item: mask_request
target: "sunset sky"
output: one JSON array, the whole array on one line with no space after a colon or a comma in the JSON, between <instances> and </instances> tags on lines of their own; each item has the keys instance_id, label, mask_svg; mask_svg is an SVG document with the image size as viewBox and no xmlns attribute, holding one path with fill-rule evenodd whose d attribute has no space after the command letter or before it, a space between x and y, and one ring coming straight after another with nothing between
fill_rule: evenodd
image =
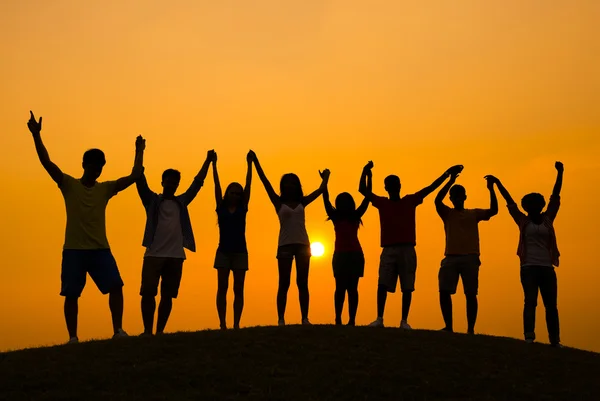
<instances>
[{"instance_id":1,"label":"sunset sky","mask_svg":"<svg viewBox=\"0 0 600 401\"><path fill-rule=\"evenodd\" d=\"M374 192L383 196L383 178L390 173L400 175L405 195L427 186L451 164L465 164L458 181L468 189L467 207L488 207L489 201L483 175L496 174L516 199L534 190L549 197L556 174L553 163L559 159L565 166L562 207L555 224L562 258L558 273L561 328L563 344L600 352L600 302L598 256L600 145L600 4L597 0L413 1L306 0L302 1L260 0L253 1L143 0L67 1L17 0L0 2L0 170L3 176L0 302L0 351L67 341L60 292L60 266L65 224L64 202L57 187L40 165L26 124L30 109L43 118L42 136L54 162L65 172L79 177L82 153L95 146L105 150L108 160L101 179L112 179L129 174L133 162L135 137L141 133L147 140L145 167L150 186L160 192L160 175L167 167L181 170L183 191L203 163L208 149L217 150L222 184L244 180L246 151L253 148L276 189L284 172L298 173L306 192L319 186L319 169L331 169L330 194L348 191L359 201L358 183L363 164L373 159ZM522 292L516 253L518 230L501 199L499 215L480 225L482 247L478 333L522 338ZM198 248L186 261L179 295L166 331L213 329L219 327L215 304L217 274L212 265L219 235L211 175L190 208ZM247 227L250 266L242 326L276 324L278 219L255 173ZM125 283L124 329L133 335L142 332L139 292L145 213L134 187L112 199L107 210L108 237ZM417 211L417 282L409 321L414 328L439 329L444 326L438 304L437 273L444 249L443 224L435 212L433 193ZM310 317L313 324L333 323L333 280L331 262L334 234L320 198L306 209L310 239L325 244L325 256L312 259L309 285L311 292ZM365 277L361 280L357 324L369 324L376 316L375 300L380 249L378 212L370 207L359 234L366 258ZM79 339L108 338L112 333L107 300L89 280L80 302ZM455 330L466 332L464 299L461 286L454 298ZM398 326L400 319L400 294L388 297L385 324ZM295 285L291 285L286 320L292 324L301 321ZM548 341L540 298L536 328L540 340ZM232 309L230 293L227 317L231 325Z\"/></svg>"}]
</instances>

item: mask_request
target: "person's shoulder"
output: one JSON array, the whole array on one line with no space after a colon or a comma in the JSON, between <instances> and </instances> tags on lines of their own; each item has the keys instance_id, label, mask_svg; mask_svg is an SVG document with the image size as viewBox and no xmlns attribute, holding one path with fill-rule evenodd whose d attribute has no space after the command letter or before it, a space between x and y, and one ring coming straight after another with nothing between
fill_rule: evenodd
<instances>
[{"instance_id":1,"label":"person's shoulder","mask_svg":"<svg viewBox=\"0 0 600 401\"><path fill-rule=\"evenodd\" d=\"M402 199L404 202L413 204L417 205L422 203L423 201L423 197L418 193L412 193L414 194L409 194L404 196Z\"/></svg>"}]
</instances>

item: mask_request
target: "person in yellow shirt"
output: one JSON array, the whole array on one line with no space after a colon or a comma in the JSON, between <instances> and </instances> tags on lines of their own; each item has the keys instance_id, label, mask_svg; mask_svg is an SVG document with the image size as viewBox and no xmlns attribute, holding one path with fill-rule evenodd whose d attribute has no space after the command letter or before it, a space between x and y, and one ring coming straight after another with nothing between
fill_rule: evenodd
<instances>
[{"instance_id":1,"label":"person in yellow shirt","mask_svg":"<svg viewBox=\"0 0 600 401\"><path fill-rule=\"evenodd\" d=\"M479 277L480 253L478 225L479 221L488 221L498 213L498 204L492 180L487 179L487 187L490 193L490 209L466 209L464 205L467 198L466 190L462 185L454 185L460 171L451 174L448 183L441 189L436 197L435 202L437 212L444 224L446 241L445 252L445 257L442 261L439 273L439 292L440 306L445 324L444 331L453 332L452 301L452 295L456 293L459 277L462 281L467 307L468 333L473 335L478 311L478 302L477 298ZM452 208L444 204L444 199L449 191L450 199L454 207Z\"/></svg>"},{"instance_id":2,"label":"person in yellow shirt","mask_svg":"<svg viewBox=\"0 0 600 401\"><path fill-rule=\"evenodd\" d=\"M60 168L52 162L41 138L42 116L38 122L31 111L28 127L33 137L36 150L41 164L58 186L65 200L67 219L62 259L61 280L61 295L65 297L64 312L67 328L70 338L69 343L77 343L78 300L84 288L88 273L103 294L109 294L109 305L112 317L114 337L124 337L128 335L122 328L123 302L123 283L115 260L111 252L106 234L105 219L105 212L108 201L119 192L134 184L143 171L143 154L145 147L145 141L141 136L137 137L135 145L135 161L131 174L114 181L97 182L106 162L104 153L99 149L90 149L84 153L82 165L84 171L81 178L75 178L62 172Z\"/></svg>"}]
</instances>

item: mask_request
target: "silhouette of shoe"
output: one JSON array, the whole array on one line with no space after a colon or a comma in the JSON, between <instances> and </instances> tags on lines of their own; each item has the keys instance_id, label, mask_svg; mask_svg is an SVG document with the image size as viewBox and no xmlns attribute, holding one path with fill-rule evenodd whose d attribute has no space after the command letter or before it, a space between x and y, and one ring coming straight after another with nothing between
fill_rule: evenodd
<instances>
[{"instance_id":1,"label":"silhouette of shoe","mask_svg":"<svg viewBox=\"0 0 600 401\"><path fill-rule=\"evenodd\" d=\"M116 333L113 335L113 339L120 338L130 337L129 336L121 327L120 329L118 329Z\"/></svg>"},{"instance_id":2,"label":"silhouette of shoe","mask_svg":"<svg viewBox=\"0 0 600 401\"><path fill-rule=\"evenodd\" d=\"M310 319L306 318L302 320L302 325L312 325L309 320Z\"/></svg>"},{"instance_id":3,"label":"silhouette of shoe","mask_svg":"<svg viewBox=\"0 0 600 401\"><path fill-rule=\"evenodd\" d=\"M534 340L532 339L526 339L525 342L529 344L533 344L534 342Z\"/></svg>"},{"instance_id":4,"label":"silhouette of shoe","mask_svg":"<svg viewBox=\"0 0 600 401\"><path fill-rule=\"evenodd\" d=\"M368 327L384 327L383 319L381 318L377 318L377 319L368 325Z\"/></svg>"},{"instance_id":5,"label":"silhouette of shoe","mask_svg":"<svg viewBox=\"0 0 600 401\"><path fill-rule=\"evenodd\" d=\"M402 320L400 324L400 328L404 329L408 329L409 330L413 328L404 320Z\"/></svg>"},{"instance_id":6,"label":"silhouette of shoe","mask_svg":"<svg viewBox=\"0 0 600 401\"><path fill-rule=\"evenodd\" d=\"M285 321L284 319L280 319L278 322L278 326L285 326Z\"/></svg>"},{"instance_id":7,"label":"silhouette of shoe","mask_svg":"<svg viewBox=\"0 0 600 401\"><path fill-rule=\"evenodd\" d=\"M67 343L68 344L75 344L79 343L78 337L71 337Z\"/></svg>"}]
</instances>

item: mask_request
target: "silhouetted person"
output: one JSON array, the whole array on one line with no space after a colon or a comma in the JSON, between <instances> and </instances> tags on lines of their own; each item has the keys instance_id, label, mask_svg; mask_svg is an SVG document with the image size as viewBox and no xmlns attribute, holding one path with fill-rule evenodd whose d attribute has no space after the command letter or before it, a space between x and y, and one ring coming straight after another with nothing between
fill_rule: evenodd
<instances>
[{"instance_id":1,"label":"silhouetted person","mask_svg":"<svg viewBox=\"0 0 600 401\"><path fill-rule=\"evenodd\" d=\"M218 217L219 233L219 243L215 258L214 265L218 273L218 287L216 301L221 330L226 328L227 293L228 289L230 272L233 272L234 308L234 329L238 329L244 304L244 285L246 272L248 268L248 253L245 234L246 228L246 219L250 197L252 174L252 164L253 154L251 150L247 156L247 171L245 187L236 182L229 184L223 197L217 169L217 156L215 152L212 162L215 188L216 212Z\"/></svg>"},{"instance_id":2,"label":"silhouetted person","mask_svg":"<svg viewBox=\"0 0 600 401\"><path fill-rule=\"evenodd\" d=\"M276 194L272 186L265 175L255 154L253 160L258 174L277 213L280 223L280 228L277 253L279 276L279 284L277 296L278 324L281 326L285 325L285 312L287 300L287 294L290 284L292 265L294 258L296 261L297 283L302 320L302 324L306 325L310 324L308 317L309 305L309 297L308 280L311 252L309 239L305 224L305 208L322 194L327 184L329 173L327 169L320 173L322 180L321 186L316 190L307 196L304 196L300 180L297 175L290 173L283 175L280 182L280 195Z\"/></svg>"},{"instance_id":3,"label":"silhouetted person","mask_svg":"<svg viewBox=\"0 0 600 401\"><path fill-rule=\"evenodd\" d=\"M128 336L122 328L123 303L122 280L106 236L105 212L108 201L115 195L135 182L142 172L143 156L145 141L141 136L137 137L135 145L135 161L131 175L113 181L97 182L106 162L104 153L98 149L90 149L84 153L82 165L84 171L82 177L78 179L63 173L57 165L52 162L41 138L42 117L37 121L31 111L28 127L33 136L36 149L41 164L58 186L65 200L67 219L61 271L61 295L65 297L64 313L71 344L77 342L78 300L85 286L88 273L102 294L109 294L109 307L111 311L114 337Z\"/></svg>"},{"instance_id":4,"label":"silhouetted person","mask_svg":"<svg viewBox=\"0 0 600 401\"><path fill-rule=\"evenodd\" d=\"M560 341L559 319L557 305L557 278L554 266L559 267L559 254L555 230L553 224L560 207L560 194L563 177L563 166L562 162L556 162L557 178L546 211L542 212L546 204L543 194L531 193L524 196L520 202L527 215L522 213L502 183L495 176L488 176L490 180L497 184L499 190L506 201L509 212L519 227L520 234L517 252L521 265L521 281L524 293L524 303L523 320L525 340L529 343L535 342L535 318L538 295L538 290L541 294L546 312L546 322L551 345L561 348Z\"/></svg>"},{"instance_id":5,"label":"silhouetted person","mask_svg":"<svg viewBox=\"0 0 600 401\"><path fill-rule=\"evenodd\" d=\"M478 225L479 221L487 221L498 213L498 204L492 180L488 179L487 186L490 193L490 209L465 209L464 204L467 198L466 191L463 186L454 184L458 175L457 170L451 174L449 181L439 192L435 199L436 211L444 223L446 243L444 257L441 263L438 277L439 281L440 305L445 324L444 331L453 332L453 326L452 295L456 293L459 277L462 281L466 302L468 329L468 334L474 334L474 330L478 311L478 302L477 298L479 278L480 257L480 251ZM454 207L449 207L442 203L449 191L450 199Z\"/></svg>"},{"instance_id":6,"label":"silhouetted person","mask_svg":"<svg viewBox=\"0 0 600 401\"><path fill-rule=\"evenodd\" d=\"M161 298L158 309L156 333L163 333L172 309L172 300L177 298L182 276L182 268L186 256L184 248L195 253L196 247L188 207L203 186L211 161L214 156L214 150L209 150L203 165L190 186L185 192L179 195L175 195L180 183L181 173L173 169L168 169L163 172L161 184L163 188L162 194L157 194L150 189L144 173L137 181L136 185L138 193L146 212L147 216L142 244L146 249L143 261L140 293L141 299L141 308L144 327L144 335L149 336L153 335L154 318L156 307L155 298L158 292L159 282L161 289Z\"/></svg>"},{"instance_id":7,"label":"silhouetted person","mask_svg":"<svg viewBox=\"0 0 600 401\"><path fill-rule=\"evenodd\" d=\"M438 188L451 173L462 170L462 166L454 166L449 169L429 186L413 194L400 197L401 182L398 176L392 175L385 178L384 182L389 198L377 196L368 191L365 184L365 178L370 172L373 164L368 164L364 171L359 190L364 196L369 198L374 207L379 210L381 229L381 245L383 249L380 259L379 275L377 297L377 319L369 325L373 327L384 327L383 319L386 300L388 292L394 293L399 278L402 294L402 316L400 327L406 329L411 328L407 321L416 277L417 259L415 250L416 242L416 209L431 192Z\"/></svg>"},{"instance_id":8,"label":"silhouetted person","mask_svg":"<svg viewBox=\"0 0 600 401\"><path fill-rule=\"evenodd\" d=\"M359 278L363 277L365 261L363 251L358 238L358 229L362 222L361 218L365 213L369 204L369 200L366 196L357 209L352 195L346 192L340 193L335 199L335 209L330 202L328 189L326 185L323 195L324 206L329 219L333 223L336 237L332 264L336 287L334 296L335 314L336 325L342 325L342 314L346 293L348 294L348 304L349 318L348 325L354 326L359 301L358 290ZM366 184L367 190L371 192L371 176L369 171Z\"/></svg>"}]
</instances>

